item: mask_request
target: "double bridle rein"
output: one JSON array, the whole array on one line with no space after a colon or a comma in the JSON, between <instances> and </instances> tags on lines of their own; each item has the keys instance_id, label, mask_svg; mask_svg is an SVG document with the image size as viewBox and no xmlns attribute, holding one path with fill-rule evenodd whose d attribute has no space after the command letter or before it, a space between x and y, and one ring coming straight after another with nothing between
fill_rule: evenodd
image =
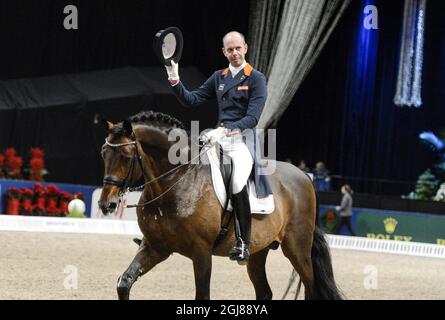
<instances>
[{"instance_id":1,"label":"double bridle rein","mask_svg":"<svg viewBox=\"0 0 445 320\"><path fill-rule=\"evenodd\" d=\"M200 152L197 156L186 162L177 166L170 170L148 181L148 179L142 162L142 158L139 153L136 140L132 140L128 142L114 144L109 142L107 138L105 140L105 144L113 148L118 148L131 145L134 146L134 150L135 150L128 173L124 179L116 179L110 176L105 176L102 183L113 185L119 187L119 198L123 197L126 193L143 190L145 186L150 184L169 175L178 170L182 167L190 164L192 161L201 156L202 153L207 151L208 149ZM196 165L191 168L188 168L186 172L173 184L158 196L144 203L131 205L126 205L127 208L139 207L143 207L152 203L160 198L170 191L175 186L194 168L196 167ZM130 187L129 185L132 179L136 165L138 163L146 182L140 186L134 187ZM153 197L153 191L150 185L151 192ZM132 138L134 139L134 134L132 134Z\"/></svg>"}]
</instances>

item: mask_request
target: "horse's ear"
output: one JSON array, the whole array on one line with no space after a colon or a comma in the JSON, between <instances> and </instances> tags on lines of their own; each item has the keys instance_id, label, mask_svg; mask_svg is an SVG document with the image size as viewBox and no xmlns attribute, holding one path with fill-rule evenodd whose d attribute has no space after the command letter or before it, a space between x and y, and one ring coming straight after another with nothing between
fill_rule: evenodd
<instances>
[{"instance_id":1,"label":"horse's ear","mask_svg":"<svg viewBox=\"0 0 445 320\"><path fill-rule=\"evenodd\" d=\"M111 122L104 119L102 119L102 122L107 132L109 132L113 129L115 125Z\"/></svg>"},{"instance_id":2,"label":"horse's ear","mask_svg":"<svg viewBox=\"0 0 445 320\"><path fill-rule=\"evenodd\" d=\"M133 129L130 121L128 120L124 120L123 125L124 130L127 135L130 136L133 134Z\"/></svg>"}]
</instances>

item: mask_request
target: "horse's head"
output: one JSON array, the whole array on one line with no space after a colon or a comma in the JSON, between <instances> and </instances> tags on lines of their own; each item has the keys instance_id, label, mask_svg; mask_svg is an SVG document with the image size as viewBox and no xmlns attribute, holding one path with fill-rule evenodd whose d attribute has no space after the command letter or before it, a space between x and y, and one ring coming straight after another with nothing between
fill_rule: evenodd
<instances>
[{"instance_id":1,"label":"horse's head","mask_svg":"<svg viewBox=\"0 0 445 320\"><path fill-rule=\"evenodd\" d=\"M141 177L142 171L140 165L140 156L136 139L133 130L132 125L128 120L120 124L114 124L105 120L105 124L108 134L105 143L102 148L101 154L104 161L105 173L104 171L103 187L99 203L100 208L105 215L114 212L119 204L120 194L123 192Z\"/></svg>"},{"instance_id":2,"label":"horse's head","mask_svg":"<svg viewBox=\"0 0 445 320\"><path fill-rule=\"evenodd\" d=\"M169 133L176 129L183 129L184 125L178 120L165 114L151 111L147 111L134 115L122 123L116 124L106 121L104 123L107 130L107 136L106 141L102 148L102 157L104 161L105 169L102 193L99 202L99 206L104 214L113 213L119 204L120 195L142 177L152 180L175 165L169 159L170 148L175 142L169 140ZM156 192L161 190L160 181L155 181L149 186ZM188 153L187 143L183 149Z\"/></svg>"}]
</instances>

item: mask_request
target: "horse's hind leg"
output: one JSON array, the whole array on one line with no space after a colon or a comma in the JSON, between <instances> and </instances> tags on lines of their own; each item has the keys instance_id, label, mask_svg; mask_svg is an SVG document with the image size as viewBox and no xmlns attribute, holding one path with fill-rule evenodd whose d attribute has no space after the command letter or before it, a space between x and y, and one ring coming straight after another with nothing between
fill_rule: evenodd
<instances>
[{"instance_id":1,"label":"horse's hind leg","mask_svg":"<svg viewBox=\"0 0 445 320\"><path fill-rule=\"evenodd\" d=\"M194 271L196 292L195 297L196 300L210 300L210 283L212 267L212 255L210 250L198 250L201 252L192 257Z\"/></svg>"},{"instance_id":2,"label":"horse's hind leg","mask_svg":"<svg viewBox=\"0 0 445 320\"><path fill-rule=\"evenodd\" d=\"M117 285L117 290L118 296L120 300L128 300L131 288L134 283L139 277L143 275L150 270L156 265L166 259L170 254L170 252L161 252L161 250L156 250L148 244L144 237L136 255L130 265L124 273L119 277Z\"/></svg>"},{"instance_id":3,"label":"horse's hind leg","mask_svg":"<svg viewBox=\"0 0 445 320\"><path fill-rule=\"evenodd\" d=\"M314 285L314 277L311 254L313 234L309 232L303 234L296 231L290 232L288 231L281 244L283 253L290 261L294 268L300 276L301 280L305 287L305 299L310 299L313 297ZM305 230L311 229L309 228L302 228Z\"/></svg>"},{"instance_id":4,"label":"horse's hind leg","mask_svg":"<svg viewBox=\"0 0 445 320\"><path fill-rule=\"evenodd\" d=\"M257 300L272 300L272 292L267 280L266 271L265 272L266 259L270 248L266 248L250 256L249 261L247 267L248 274L250 279L254 286Z\"/></svg>"}]
</instances>

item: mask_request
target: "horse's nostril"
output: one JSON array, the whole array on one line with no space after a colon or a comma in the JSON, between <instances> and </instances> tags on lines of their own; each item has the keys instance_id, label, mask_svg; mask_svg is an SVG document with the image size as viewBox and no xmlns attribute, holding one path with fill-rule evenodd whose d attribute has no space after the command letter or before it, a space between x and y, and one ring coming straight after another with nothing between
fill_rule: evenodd
<instances>
[{"instance_id":1,"label":"horse's nostril","mask_svg":"<svg viewBox=\"0 0 445 320\"><path fill-rule=\"evenodd\" d=\"M117 203L115 202L109 202L111 203L103 202L99 202L99 206L102 211L102 213L106 215L110 213L114 212L117 207Z\"/></svg>"}]
</instances>

